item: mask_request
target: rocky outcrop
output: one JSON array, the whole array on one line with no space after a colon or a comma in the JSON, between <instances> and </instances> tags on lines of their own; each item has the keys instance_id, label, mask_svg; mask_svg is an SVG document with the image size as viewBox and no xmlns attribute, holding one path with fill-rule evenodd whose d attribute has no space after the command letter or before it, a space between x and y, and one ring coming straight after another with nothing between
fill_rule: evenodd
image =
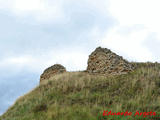
<instances>
[{"instance_id":1,"label":"rocky outcrop","mask_svg":"<svg viewBox=\"0 0 160 120\"><path fill-rule=\"evenodd\" d=\"M94 52L93 51L89 57L88 62L87 72L91 73L106 74L121 74L126 73L133 70L133 66L127 61L122 58L121 56L117 55L111 51L109 49L105 48L98 47Z\"/></svg>"},{"instance_id":2,"label":"rocky outcrop","mask_svg":"<svg viewBox=\"0 0 160 120\"><path fill-rule=\"evenodd\" d=\"M63 66L59 64L56 64L50 67L45 70L44 71L42 75L40 77L40 82L41 82L46 79L49 79L50 77L55 75L58 74L65 72L66 72L66 68Z\"/></svg>"}]
</instances>

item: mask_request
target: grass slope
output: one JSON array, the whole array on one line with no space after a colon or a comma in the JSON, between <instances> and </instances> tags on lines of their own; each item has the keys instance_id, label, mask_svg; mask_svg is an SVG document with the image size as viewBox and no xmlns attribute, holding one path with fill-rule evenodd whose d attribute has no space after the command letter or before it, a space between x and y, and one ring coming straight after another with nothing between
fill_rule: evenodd
<instances>
[{"instance_id":1,"label":"grass slope","mask_svg":"<svg viewBox=\"0 0 160 120\"><path fill-rule=\"evenodd\" d=\"M105 119L101 116L103 116L103 110L111 110L114 112L126 112L124 111L136 112L137 110L143 112L150 112L151 110L157 113L160 111L160 64L156 63L132 63L137 67L134 71L129 73L125 75L114 76L110 76L90 75L86 73L82 72L78 72L66 73L59 75L49 79L29 93L24 96L19 98L11 108L9 108L7 112L0 117L0 120L96 120L100 120ZM108 116L106 120L113 120L114 116ZM127 117L125 116L119 119L127 120ZM133 116L129 117L133 119Z\"/></svg>"}]
</instances>

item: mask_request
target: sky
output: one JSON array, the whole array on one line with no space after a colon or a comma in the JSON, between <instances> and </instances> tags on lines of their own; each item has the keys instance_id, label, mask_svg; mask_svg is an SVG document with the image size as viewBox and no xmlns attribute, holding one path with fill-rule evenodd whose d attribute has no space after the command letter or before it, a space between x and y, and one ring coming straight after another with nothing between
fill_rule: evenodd
<instances>
[{"instance_id":1,"label":"sky","mask_svg":"<svg viewBox=\"0 0 160 120\"><path fill-rule=\"evenodd\" d=\"M64 65L68 71L72 71L85 70L87 66L87 62L88 56L96 47L100 46L111 49L114 52L130 61L139 62L144 62L148 61L155 62L155 61L160 62L160 13L159 15L160 7L160 0L80 0L82 1L69 0L0 0L0 114L3 114L15 101L19 97L30 91L38 85L40 76L45 69L50 66L57 63Z\"/></svg>"}]
</instances>

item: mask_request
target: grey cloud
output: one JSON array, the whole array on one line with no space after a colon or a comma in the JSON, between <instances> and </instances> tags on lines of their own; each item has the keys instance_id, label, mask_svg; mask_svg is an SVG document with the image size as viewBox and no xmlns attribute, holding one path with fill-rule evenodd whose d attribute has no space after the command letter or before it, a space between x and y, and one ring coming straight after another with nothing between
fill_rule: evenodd
<instances>
[{"instance_id":1,"label":"grey cloud","mask_svg":"<svg viewBox=\"0 0 160 120\"><path fill-rule=\"evenodd\" d=\"M29 21L27 16L27 20L23 20L7 14L0 14L1 21L0 24L1 28L0 29L1 36L0 37L1 44L0 46L1 54L12 54L16 53L17 54L28 53L30 54L35 52L39 53L41 51L46 51L51 49L55 47L58 48L62 48L68 46L68 47L81 45L82 47L90 44L94 44L93 40L92 39L88 37L88 34L95 26L99 28L102 35L103 37L103 32L104 32L112 26L114 25L114 20L109 16L107 14L105 15L100 12L96 11L96 9L90 8L85 5L80 5L76 2L75 2L68 4L64 5L64 9L65 13L64 14L70 18L68 22L66 23L62 23L54 24L56 23L48 24L31 24L36 21L30 20ZM26 21L28 22L23 22Z\"/></svg>"},{"instance_id":2,"label":"grey cloud","mask_svg":"<svg viewBox=\"0 0 160 120\"><path fill-rule=\"evenodd\" d=\"M87 52L98 46L95 42L95 38L88 34L96 27L100 30L100 36L103 36L109 28L113 27L115 22L113 18L108 15L107 12L103 13L101 11L97 11L96 8L89 6L89 4L83 4L86 2L80 2L74 1L76 2L65 3L63 6L65 15L67 19L61 20L57 23L38 23L32 18L27 17L23 18L19 18L6 12L0 12L0 52L1 56L0 57L0 61L8 57L13 56L30 55L36 57L38 62L39 59L43 59L43 55L45 55L51 51L55 50L55 54L59 50L63 49L66 50L67 48L73 50L82 49ZM26 71L25 67L20 70L17 68L9 68L12 66L7 65L7 68L0 68L0 109L0 113L4 112L16 99L17 97L22 95L33 88L38 84L39 77L40 73L33 73L33 71Z\"/></svg>"}]
</instances>

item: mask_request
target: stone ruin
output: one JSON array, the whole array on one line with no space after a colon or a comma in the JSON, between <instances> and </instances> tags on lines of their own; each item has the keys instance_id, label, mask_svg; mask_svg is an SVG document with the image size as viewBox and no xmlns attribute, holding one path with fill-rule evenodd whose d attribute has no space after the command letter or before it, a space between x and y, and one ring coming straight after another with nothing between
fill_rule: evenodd
<instances>
[{"instance_id":1,"label":"stone ruin","mask_svg":"<svg viewBox=\"0 0 160 120\"><path fill-rule=\"evenodd\" d=\"M58 74L65 72L66 72L66 68L63 66L59 64L56 64L50 67L45 70L44 71L42 75L40 77L40 82L46 79L49 79L50 77L55 75Z\"/></svg>"},{"instance_id":2,"label":"stone ruin","mask_svg":"<svg viewBox=\"0 0 160 120\"><path fill-rule=\"evenodd\" d=\"M108 49L106 48L97 47L99 48L95 48L97 49L90 54L92 55L89 55L87 70L88 73L93 73L97 74L95 73L102 74L124 74L128 72L133 70L133 66L127 61L122 58L121 56L117 55Z\"/></svg>"},{"instance_id":3,"label":"stone ruin","mask_svg":"<svg viewBox=\"0 0 160 120\"><path fill-rule=\"evenodd\" d=\"M85 72L91 73L94 74L102 74L107 75L112 74L110 75L119 74L125 74L133 70L134 69L133 65L126 60L124 59L120 56L114 53L110 50L106 48L103 48L99 47L89 55L87 70ZM46 79L48 79L52 76L65 72L66 72L66 68L63 66L59 64L56 64L46 69L40 77L40 82Z\"/></svg>"}]
</instances>

